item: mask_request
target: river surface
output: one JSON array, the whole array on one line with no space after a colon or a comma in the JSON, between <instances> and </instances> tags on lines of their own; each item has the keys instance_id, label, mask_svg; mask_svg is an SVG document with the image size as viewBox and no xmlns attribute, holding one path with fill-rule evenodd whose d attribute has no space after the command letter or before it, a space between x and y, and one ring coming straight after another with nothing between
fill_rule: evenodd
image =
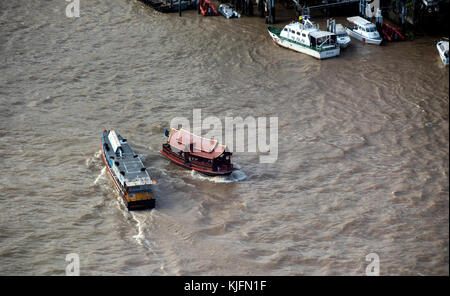
<instances>
[{"instance_id":1,"label":"river surface","mask_svg":"<svg viewBox=\"0 0 450 296\"><path fill-rule=\"evenodd\" d=\"M65 275L68 253L79 253L81 275L365 275L367 254L376 253L380 258L380 275L449 275L449 71L439 59L435 45L440 36L427 36L411 41L380 46L365 45L355 40L339 57L323 61L275 46L269 37L263 19L252 17L230 20L220 17L203 17L195 11L184 12L181 18L176 14L161 14L135 0L81 1L80 18L70 19L65 16L66 1L0 1L0 216L0 275ZM204 117L278 117L278 160L271 164L259 164L260 153L233 153L233 161L240 170L227 178L206 177L183 169L163 158L159 151L165 139L164 132L172 118L182 116L191 119L194 108L200 108ZM155 187L156 210L128 212L114 188L100 155L100 139L103 129L114 129L127 138L158 183ZM326 18L316 18L323 29Z\"/></svg>"}]
</instances>

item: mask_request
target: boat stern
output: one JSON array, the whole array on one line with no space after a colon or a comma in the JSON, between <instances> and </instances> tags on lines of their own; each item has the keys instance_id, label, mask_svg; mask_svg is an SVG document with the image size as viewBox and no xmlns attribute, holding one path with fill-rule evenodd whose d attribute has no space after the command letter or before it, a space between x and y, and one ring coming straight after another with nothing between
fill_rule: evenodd
<instances>
[{"instance_id":1,"label":"boat stern","mask_svg":"<svg viewBox=\"0 0 450 296\"><path fill-rule=\"evenodd\" d=\"M325 59L334 57L339 55L340 53L340 48L341 47L337 46L333 49L328 49L320 52L318 58L321 59Z\"/></svg>"},{"instance_id":2,"label":"boat stern","mask_svg":"<svg viewBox=\"0 0 450 296\"><path fill-rule=\"evenodd\" d=\"M151 209L155 208L155 199L152 198L152 199L136 201L129 201L127 202L127 206L128 210L140 210Z\"/></svg>"}]
</instances>

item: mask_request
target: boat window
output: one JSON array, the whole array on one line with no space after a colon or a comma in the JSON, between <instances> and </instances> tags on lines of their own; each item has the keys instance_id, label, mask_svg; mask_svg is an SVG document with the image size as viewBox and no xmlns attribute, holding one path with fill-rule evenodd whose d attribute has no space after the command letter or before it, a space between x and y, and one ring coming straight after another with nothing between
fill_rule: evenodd
<instances>
[{"instance_id":1,"label":"boat window","mask_svg":"<svg viewBox=\"0 0 450 296\"><path fill-rule=\"evenodd\" d=\"M304 33L301 34L303 35L301 36L306 37L306 34Z\"/></svg>"},{"instance_id":2,"label":"boat window","mask_svg":"<svg viewBox=\"0 0 450 296\"><path fill-rule=\"evenodd\" d=\"M287 31L287 28L284 28L283 31Z\"/></svg>"},{"instance_id":3,"label":"boat window","mask_svg":"<svg viewBox=\"0 0 450 296\"><path fill-rule=\"evenodd\" d=\"M300 32L296 32L298 33L296 34L300 36Z\"/></svg>"},{"instance_id":4,"label":"boat window","mask_svg":"<svg viewBox=\"0 0 450 296\"><path fill-rule=\"evenodd\" d=\"M293 30L289 31L294 34L295 34L295 31Z\"/></svg>"}]
</instances>

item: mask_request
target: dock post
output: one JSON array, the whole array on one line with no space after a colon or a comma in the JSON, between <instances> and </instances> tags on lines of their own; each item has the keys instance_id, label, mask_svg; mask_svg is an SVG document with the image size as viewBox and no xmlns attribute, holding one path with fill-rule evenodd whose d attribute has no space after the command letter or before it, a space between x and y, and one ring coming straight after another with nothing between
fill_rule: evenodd
<instances>
[{"instance_id":1,"label":"dock post","mask_svg":"<svg viewBox=\"0 0 450 296\"><path fill-rule=\"evenodd\" d=\"M181 0L177 0L179 1L179 15L181 18Z\"/></svg>"},{"instance_id":2,"label":"dock post","mask_svg":"<svg viewBox=\"0 0 450 296\"><path fill-rule=\"evenodd\" d=\"M272 18L272 22L271 22L272 24L275 23L275 0L270 0L272 1L271 10L272 10L271 12Z\"/></svg>"},{"instance_id":3,"label":"dock post","mask_svg":"<svg viewBox=\"0 0 450 296\"><path fill-rule=\"evenodd\" d=\"M259 17L264 17L265 14L264 9L264 0L258 0L258 7Z\"/></svg>"},{"instance_id":4,"label":"dock post","mask_svg":"<svg viewBox=\"0 0 450 296\"><path fill-rule=\"evenodd\" d=\"M266 23L273 24L275 21L275 15L274 0L266 0L266 4L268 15L266 18Z\"/></svg>"}]
</instances>

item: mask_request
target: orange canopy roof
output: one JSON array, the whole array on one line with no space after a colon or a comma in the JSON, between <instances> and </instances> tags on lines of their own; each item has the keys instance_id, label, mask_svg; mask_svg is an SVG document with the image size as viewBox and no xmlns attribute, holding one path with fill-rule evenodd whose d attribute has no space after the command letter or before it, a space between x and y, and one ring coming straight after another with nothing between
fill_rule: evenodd
<instances>
[{"instance_id":1,"label":"orange canopy roof","mask_svg":"<svg viewBox=\"0 0 450 296\"><path fill-rule=\"evenodd\" d=\"M217 140L203 138L195 135L183 129L177 130L172 128L170 132L169 138L168 142L170 146L186 152L190 152L191 154L202 158L213 159L218 157L224 153L227 146L223 145L219 145Z\"/></svg>"}]
</instances>

